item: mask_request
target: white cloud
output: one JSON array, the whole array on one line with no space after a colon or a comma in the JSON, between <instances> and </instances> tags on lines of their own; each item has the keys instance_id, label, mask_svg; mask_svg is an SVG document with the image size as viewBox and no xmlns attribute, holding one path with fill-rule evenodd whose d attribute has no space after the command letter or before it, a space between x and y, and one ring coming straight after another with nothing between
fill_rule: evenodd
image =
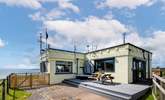
<instances>
[{"instance_id":1,"label":"white cloud","mask_svg":"<svg viewBox=\"0 0 165 100\"><path fill-rule=\"evenodd\" d=\"M28 8L37 9L42 7L41 3L37 0L0 0L0 3L3 3L9 6L20 6Z\"/></svg>"},{"instance_id":2,"label":"white cloud","mask_svg":"<svg viewBox=\"0 0 165 100\"><path fill-rule=\"evenodd\" d=\"M44 3L49 2L47 3L54 2L52 3L57 3L58 6L54 7L50 9L43 8L34 13L29 15L30 18L35 21L41 21L48 20L52 20L61 18L65 16L69 13L71 13L66 11L71 11L75 13L79 13L80 11L79 7L73 4L72 1L74 0L38 0L39 2Z\"/></svg>"},{"instance_id":3,"label":"white cloud","mask_svg":"<svg viewBox=\"0 0 165 100\"><path fill-rule=\"evenodd\" d=\"M103 42L111 42L111 40L114 40L119 38L123 32L124 32L128 31L125 25L124 25L117 20L113 19L102 19L95 17L89 17L82 21L60 20L46 21L45 20L44 25L50 30L56 32L56 33L53 37L52 36L50 41L49 39L49 43L54 47L60 48L68 46L70 43L70 46L74 46L72 45L74 41L79 41L79 43L84 44L88 42L102 43ZM59 46L58 44L59 42Z\"/></svg>"},{"instance_id":4,"label":"white cloud","mask_svg":"<svg viewBox=\"0 0 165 100\"><path fill-rule=\"evenodd\" d=\"M112 8L116 8L120 9L123 8L136 9L138 7L143 5L144 6L150 6L158 0L105 0L101 2L98 2L97 4L97 8L107 7Z\"/></svg>"},{"instance_id":5,"label":"white cloud","mask_svg":"<svg viewBox=\"0 0 165 100\"><path fill-rule=\"evenodd\" d=\"M164 51L165 53L165 46L164 48L165 44L165 31L155 31L154 33L153 31L152 37L150 37L146 38L144 43L145 47L151 50L152 52L153 50L153 59L155 63L156 64L160 64L160 66L164 67L165 62L164 58L165 54ZM155 66L156 68L156 65Z\"/></svg>"},{"instance_id":6,"label":"white cloud","mask_svg":"<svg viewBox=\"0 0 165 100\"><path fill-rule=\"evenodd\" d=\"M68 38L75 39L79 39L86 38L88 40L97 40L112 38L110 39L115 38L122 33L127 31L126 27L121 23L117 20L113 19L107 19L109 20L103 19L102 19L95 17L89 17L82 21L77 21L63 20L45 21L44 23L46 27L50 30L55 31L59 34Z\"/></svg>"},{"instance_id":7,"label":"white cloud","mask_svg":"<svg viewBox=\"0 0 165 100\"><path fill-rule=\"evenodd\" d=\"M53 9L49 11L41 10L43 11L39 11L33 14L30 14L29 16L32 20L36 21L40 21L51 20L60 18L66 15L66 13L58 9Z\"/></svg>"},{"instance_id":8,"label":"white cloud","mask_svg":"<svg viewBox=\"0 0 165 100\"><path fill-rule=\"evenodd\" d=\"M43 8L42 5L46 3L57 3L60 9L69 10L71 10L76 13L80 12L80 11L79 7L73 4L72 1L74 0L0 0L0 3L5 4L9 6L18 6L27 8L36 9Z\"/></svg>"},{"instance_id":9,"label":"white cloud","mask_svg":"<svg viewBox=\"0 0 165 100\"><path fill-rule=\"evenodd\" d=\"M78 6L74 5L70 2L72 0L58 0L59 7L62 9L69 9L77 13L81 11L79 9Z\"/></svg>"},{"instance_id":10,"label":"white cloud","mask_svg":"<svg viewBox=\"0 0 165 100\"><path fill-rule=\"evenodd\" d=\"M0 48L1 48L5 46L5 42L0 38Z\"/></svg>"}]
</instances>

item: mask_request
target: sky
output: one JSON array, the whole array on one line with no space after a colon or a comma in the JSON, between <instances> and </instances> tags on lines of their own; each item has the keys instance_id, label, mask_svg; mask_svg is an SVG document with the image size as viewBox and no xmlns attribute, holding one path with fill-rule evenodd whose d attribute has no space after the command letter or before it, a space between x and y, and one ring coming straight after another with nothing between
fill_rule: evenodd
<instances>
[{"instance_id":1,"label":"sky","mask_svg":"<svg viewBox=\"0 0 165 100\"><path fill-rule=\"evenodd\" d=\"M43 33L43 37L46 29L47 29L49 35L48 42L52 48L55 48L67 50L74 50L74 45L76 45L76 51L87 52L87 45L89 45L90 51L94 50L112 46L122 44L123 38L122 34L126 32L126 42L134 44L152 52L153 52L152 62L152 66L155 67L159 66L161 67L165 67L165 58L164 60L165 52L165 0L0 0L0 64L0 68L24 68L39 68L39 33ZM43 42L45 41L43 38Z\"/></svg>"}]
</instances>

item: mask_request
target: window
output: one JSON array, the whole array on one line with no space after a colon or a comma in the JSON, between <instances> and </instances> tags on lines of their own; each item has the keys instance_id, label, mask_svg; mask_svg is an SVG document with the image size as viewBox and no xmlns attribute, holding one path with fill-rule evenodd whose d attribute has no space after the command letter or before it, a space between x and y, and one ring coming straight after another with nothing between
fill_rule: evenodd
<instances>
[{"instance_id":1,"label":"window","mask_svg":"<svg viewBox=\"0 0 165 100\"><path fill-rule=\"evenodd\" d=\"M110 59L105 59L95 60L95 72L98 71L100 70L98 69L100 69L106 72L115 72L115 58L108 58Z\"/></svg>"},{"instance_id":2,"label":"window","mask_svg":"<svg viewBox=\"0 0 165 100\"><path fill-rule=\"evenodd\" d=\"M73 63L68 61L56 61L56 73L72 73L72 67Z\"/></svg>"},{"instance_id":3,"label":"window","mask_svg":"<svg viewBox=\"0 0 165 100\"><path fill-rule=\"evenodd\" d=\"M108 72L114 72L115 71L114 60L114 59L110 60L105 60L104 63L105 71Z\"/></svg>"}]
</instances>

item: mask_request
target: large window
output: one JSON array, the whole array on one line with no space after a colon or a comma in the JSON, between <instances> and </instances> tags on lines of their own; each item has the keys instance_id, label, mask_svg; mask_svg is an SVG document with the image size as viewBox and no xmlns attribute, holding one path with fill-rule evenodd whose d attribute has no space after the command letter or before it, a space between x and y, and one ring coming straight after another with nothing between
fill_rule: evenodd
<instances>
[{"instance_id":1,"label":"large window","mask_svg":"<svg viewBox=\"0 0 165 100\"><path fill-rule=\"evenodd\" d=\"M104 71L107 72L115 72L115 59L113 58L108 58L110 59L105 59L95 60L95 72L98 71L99 71L99 69Z\"/></svg>"},{"instance_id":2,"label":"large window","mask_svg":"<svg viewBox=\"0 0 165 100\"><path fill-rule=\"evenodd\" d=\"M56 73L72 73L72 67L73 63L68 61L56 61Z\"/></svg>"},{"instance_id":3,"label":"large window","mask_svg":"<svg viewBox=\"0 0 165 100\"><path fill-rule=\"evenodd\" d=\"M115 71L114 60L115 59L110 59L112 60L105 60L104 63L104 67L106 72L114 72Z\"/></svg>"}]
</instances>

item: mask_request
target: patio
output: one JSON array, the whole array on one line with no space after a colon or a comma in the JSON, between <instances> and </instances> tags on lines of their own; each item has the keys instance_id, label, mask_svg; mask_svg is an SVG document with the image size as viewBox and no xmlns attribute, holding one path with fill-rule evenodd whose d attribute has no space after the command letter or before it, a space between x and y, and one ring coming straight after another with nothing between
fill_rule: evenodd
<instances>
[{"instance_id":1,"label":"patio","mask_svg":"<svg viewBox=\"0 0 165 100\"><path fill-rule=\"evenodd\" d=\"M150 86L148 85L131 84L125 84L115 83L111 84L109 83L101 84L101 82L97 81L86 80L74 79L68 79L70 80L65 80L64 83L70 84L75 86L82 87L89 89L102 94L111 96L112 97L116 98L120 100L135 100L142 96L149 90Z\"/></svg>"},{"instance_id":2,"label":"patio","mask_svg":"<svg viewBox=\"0 0 165 100\"><path fill-rule=\"evenodd\" d=\"M83 88L79 87L76 87L62 83L61 84L53 85L51 86L38 89L36 89L28 90L28 92L32 93L32 95L28 100L115 100L113 99L114 98L110 99L110 97L108 97L94 93L88 89Z\"/></svg>"}]
</instances>

